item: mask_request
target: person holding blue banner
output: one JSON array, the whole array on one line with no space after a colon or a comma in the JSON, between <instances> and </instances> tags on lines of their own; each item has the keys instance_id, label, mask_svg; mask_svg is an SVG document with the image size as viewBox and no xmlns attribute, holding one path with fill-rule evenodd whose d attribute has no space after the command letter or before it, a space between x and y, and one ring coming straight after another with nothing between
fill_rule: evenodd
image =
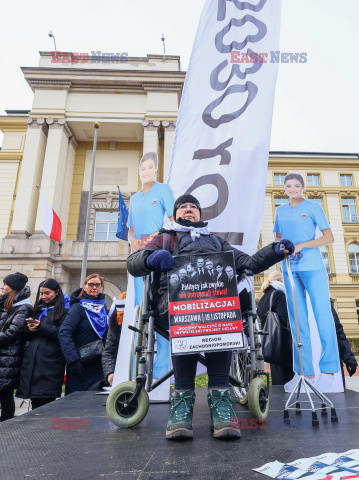
<instances>
[{"instance_id":1,"label":"person holding blue banner","mask_svg":"<svg viewBox=\"0 0 359 480\"><path fill-rule=\"evenodd\" d=\"M103 346L105 343L108 325L107 312L105 301L105 297L102 292L104 286L102 277L99 274L95 273L88 276L85 280L83 287L74 291L71 296L71 307L59 331L59 340L68 366L65 393L67 395L76 391L82 391L99 389L104 379L101 360ZM90 359L81 356L81 348L86 346L90 350L94 352Z\"/></svg>"},{"instance_id":2,"label":"person holding blue banner","mask_svg":"<svg viewBox=\"0 0 359 480\"><path fill-rule=\"evenodd\" d=\"M24 335L29 342L25 350L23 363L21 369L19 387L15 396L26 399L30 397L33 409L51 402L61 396L66 362L61 349L58 338L59 328L67 313L70 306L69 298L63 294L61 287L55 279L49 279L40 283L34 307L32 318L27 318L27 327Z\"/></svg>"},{"instance_id":3,"label":"person holding blue banner","mask_svg":"<svg viewBox=\"0 0 359 480\"><path fill-rule=\"evenodd\" d=\"M289 198L289 203L279 206L276 211L276 216L273 231L276 236L276 241L280 241L284 237L290 239L295 245L295 250L290 262L296 288L300 324L303 358L304 375L311 379L314 379L310 330L308 320L306 293L308 292L311 302L320 338L322 351L319 365L321 373L315 386L321 391L329 391L334 379L334 373L339 372L339 362L337 342L334 322L331 310L328 277L321 255L319 247L333 243L334 239L329 223L321 206L315 202L307 200L303 196L305 185L303 177L299 174L291 173L285 177L284 183L285 191ZM282 261L282 269L287 295L288 308L293 338L295 338L295 327L292 292L285 261ZM294 371L299 375L298 352L294 348ZM287 384L287 389L296 384L298 376L293 377L292 384ZM323 234L316 239L316 229Z\"/></svg>"},{"instance_id":4,"label":"person holding blue banner","mask_svg":"<svg viewBox=\"0 0 359 480\"><path fill-rule=\"evenodd\" d=\"M170 188L167 184L156 182L156 175L158 171L159 163L157 152L149 152L142 156L139 167L139 173L142 184L141 190L134 194L131 198L128 224L129 228L129 240L132 252L135 252L147 244L158 232L163 226L166 214L170 220L173 220L174 197ZM157 353L154 362L154 378L159 378L168 371L170 355L168 342L160 336L156 334L157 346ZM143 278L135 278L135 304L140 306L143 296Z\"/></svg>"}]
</instances>

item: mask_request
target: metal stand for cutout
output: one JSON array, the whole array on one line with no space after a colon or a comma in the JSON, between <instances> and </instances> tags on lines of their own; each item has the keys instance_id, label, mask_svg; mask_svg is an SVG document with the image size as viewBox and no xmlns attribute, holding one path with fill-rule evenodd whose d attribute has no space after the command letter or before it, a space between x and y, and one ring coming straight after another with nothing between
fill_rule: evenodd
<instances>
[{"instance_id":1,"label":"metal stand for cutout","mask_svg":"<svg viewBox=\"0 0 359 480\"><path fill-rule=\"evenodd\" d=\"M299 377L297 382L286 403L284 410L284 423L290 423L289 410L295 410L297 415L301 415L302 411L312 411L312 426L314 427L319 425L317 410L321 411L322 416L327 416L327 408L331 409L331 422L337 422L338 418L333 403L310 382L309 379L304 376L302 350L302 345L300 331L300 324L295 284L291 270L290 263L290 255L285 255L288 276L290 281L292 293L296 335L296 341L298 354L299 372ZM299 401L300 388L303 385L307 396L309 400ZM314 393L319 399L319 401L312 400L311 395ZM300 404L310 404L310 408L302 408ZM293 402L293 398L296 393L296 400ZM320 406L315 407L315 404L320 404Z\"/></svg>"}]
</instances>

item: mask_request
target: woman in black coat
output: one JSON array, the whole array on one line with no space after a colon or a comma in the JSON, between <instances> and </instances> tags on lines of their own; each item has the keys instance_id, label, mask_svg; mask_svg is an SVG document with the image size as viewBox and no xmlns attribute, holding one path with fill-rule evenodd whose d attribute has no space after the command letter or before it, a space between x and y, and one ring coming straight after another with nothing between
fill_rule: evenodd
<instances>
[{"instance_id":1,"label":"woman in black coat","mask_svg":"<svg viewBox=\"0 0 359 480\"><path fill-rule=\"evenodd\" d=\"M270 298L273 292L275 292L272 299L272 311L277 313L280 322L287 328L289 327L289 322L285 291L282 274L280 271L275 271L270 273L268 278L262 285L261 289L264 294L258 303L257 312L261 322L262 328L265 332L265 324L270 304ZM293 357L289 358L283 358L283 362L279 365L275 364L270 365L271 369L272 383L274 385L283 385L292 379L294 375L293 368Z\"/></svg>"},{"instance_id":2,"label":"woman in black coat","mask_svg":"<svg viewBox=\"0 0 359 480\"><path fill-rule=\"evenodd\" d=\"M29 342L26 348L20 376L20 383L16 396L22 398L30 398L32 403L32 410L50 402L61 396L66 363L58 339L59 328L68 310L65 307L65 302L62 290L57 281L53 279L49 279L40 283L34 308L33 318L28 318L25 336Z\"/></svg>"},{"instance_id":3,"label":"woman in black coat","mask_svg":"<svg viewBox=\"0 0 359 480\"><path fill-rule=\"evenodd\" d=\"M32 311L32 305L30 299L30 289L26 285L28 277L18 272L4 278L2 288L1 286L2 294L0 297L0 392L1 414L0 421L2 421L13 418L15 412L14 389L18 387L20 374L20 370L23 358L25 341L23 333L26 323L26 318L29 317Z\"/></svg>"},{"instance_id":4,"label":"woman in black coat","mask_svg":"<svg viewBox=\"0 0 359 480\"><path fill-rule=\"evenodd\" d=\"M101 290L103 290L103 281L99 274L92 274L87 277L83 287L73 292L70 299L71 306L69 311L63 322L59 332L59 339L67 364L65 395L78 391L96 390L101 388L101 384L104 380L101 361L101 353L95 359L88 363L81 362L79 351L81 347L100 339L104 345L106 339L107 325L107 312L105 304L105 297Z\"/></svg>"}]
</instances>

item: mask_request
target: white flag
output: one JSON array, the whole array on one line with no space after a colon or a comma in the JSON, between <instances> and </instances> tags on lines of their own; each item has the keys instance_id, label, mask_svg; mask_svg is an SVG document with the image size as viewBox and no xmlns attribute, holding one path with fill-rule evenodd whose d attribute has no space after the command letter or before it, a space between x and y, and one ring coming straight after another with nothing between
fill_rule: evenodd
<instances>
[{"instance_id":1,"label":"white flag","mask_svg":"<svg viewBox=\"0 0 359 480\"><path fill-rule=\"evenodd\" d=\"M185 193L191 193L199 199L202 207L202 218L209 221L210 230L249 253L256 252L262 221L275 86L278 65L270 62L274 58L269 52L278 50L280 22L281 0L207 0L200 21L187 74L179 112L168 180L176 198Z\"/></svg>"}]
</instances>

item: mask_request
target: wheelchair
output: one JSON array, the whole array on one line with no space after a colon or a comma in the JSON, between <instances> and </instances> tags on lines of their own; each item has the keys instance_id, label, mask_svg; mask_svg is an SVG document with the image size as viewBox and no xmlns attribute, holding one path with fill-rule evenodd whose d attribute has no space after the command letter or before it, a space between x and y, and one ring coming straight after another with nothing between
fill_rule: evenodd
<instances>
[{"instance_id":1,"label":"wheelchair","mask_svg":"<svg viewBox=\"0 0 359 480\"><path fill-rule=\"evenodd\" d=\"M128 376L128 381L121 383L112 389L108 397L106 405L107 416L118 427L129 428L136 426L146 417L149 407L149 393L173 375L173 368L160 378L153 381L153 367L155 351L155 332L170 341L169 332L155 324L154 312L151 308L153 298L150 286L153 274L144 278L144 292L142 304L134 309L133 324L128 327L132 332L130 358ZM234 394L242 405L247 405L252 418L259 420L266 420L269 409L269 374L264 371L264 360L261 347L261 337L263 333L260 329L256 311L255 294L254 285L250 278L254 274L250 271L245 269L239 281L246 280L250 288L251 309L242 313L245 347L233 351L229 382L233 389ZM201 364L206 365L205 357L200 354L198 359Z\"/></svg>"}]
</instances>

